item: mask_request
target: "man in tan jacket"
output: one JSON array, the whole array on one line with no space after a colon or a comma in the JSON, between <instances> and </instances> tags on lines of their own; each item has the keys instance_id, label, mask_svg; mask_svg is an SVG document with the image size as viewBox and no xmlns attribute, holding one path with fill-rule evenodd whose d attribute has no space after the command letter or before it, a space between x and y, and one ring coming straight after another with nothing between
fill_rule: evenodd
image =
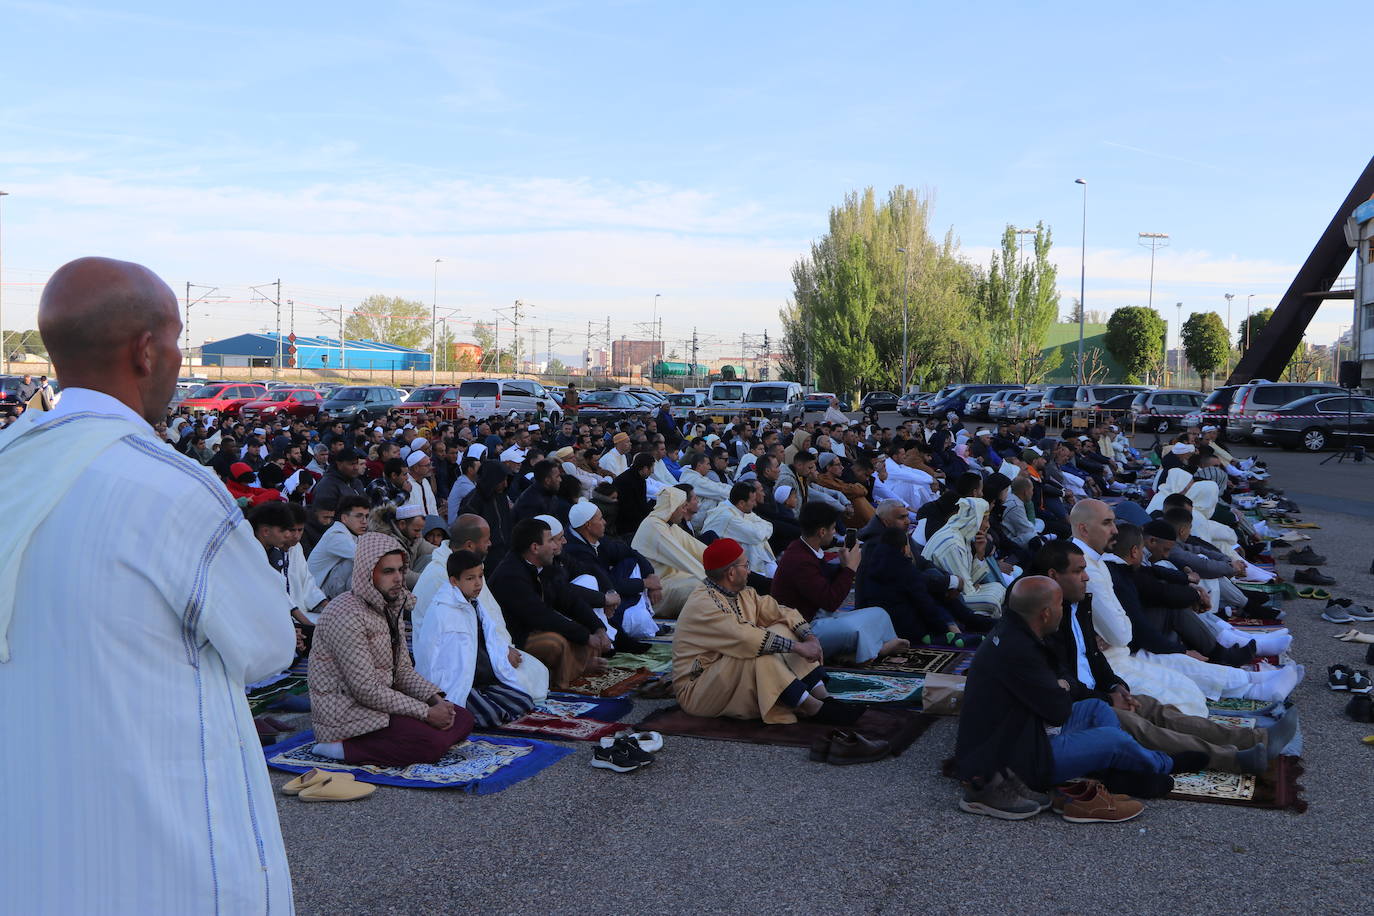
<instances>
[{"instance_id":1,"label":"man in tan jacket","mask_svg":"<svg viewBox=\"0 0 1374 916\"><path fill-rule=\"evenodd\" d=\"M415 672L401 629L401 616L414 597L405 589L406 553L396 538L370 531L358 538L351 590L334 598L321 614L314 636L308 673L317 754L355 765L402 766L438 762L453 745L465 739L475 725L471 713L447 700L441 690Z\"/></svg>"}]
</instances>

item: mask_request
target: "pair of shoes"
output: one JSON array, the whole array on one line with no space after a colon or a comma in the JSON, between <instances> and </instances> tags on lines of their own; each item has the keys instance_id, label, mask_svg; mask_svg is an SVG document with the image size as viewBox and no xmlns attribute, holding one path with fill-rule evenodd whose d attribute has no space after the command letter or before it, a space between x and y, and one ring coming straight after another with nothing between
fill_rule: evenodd
<instances>
[{"instance_id":1,"label":"pair of shoes","mask_svg":"<svg viewBox=\"0 0 1374 916\"><path fill-rule=\"evenodd\" d=\"M1098 780L1082 779L1058 787L1058 795L1053 806L1063 819L1072 823L1111 823L1128 821L1139 815L1144 809L1143 804L1127 795L1113 794Z\"/></svg>"},{"instance_id":2,"label":"pair of shoes","mask_svg":"<svg viewBox=\"0 0 1374 916\"><path fill-rule=\"evenodd\" d=\"M1328 600L1327 606L1320 615L1322 619L1332 623L1351 623L1354 619L1350 614L1346 608L1332 600Z\"/></svg>"},{"instance_id":3,"label":"pair of shoes","mask_svg":"<svg viewBox=\"0 0 1374 916\"><path fill-rule=\"evenodd\" d=\"M1297 550L1290 551L1286 557L1286 562L1295 565L1306 565L1314 567L1326 564L1326 558L1319 555L1308 545Z\"/></svg>"},{"instance_id":4,"label":"pair of shoes","mask_svg":"<svg viewBox=\"0 0 1374 916\"><path fill-rule=\"evenodd\" d=\"M1344 664L1337 664L1328 667L1328 688L1333 691L1344 691L1349 690L1351 677L1353 673L1352 669Z\"/></svg>"},{"instance_id":5,"label":"pair of shoes","mask_svg":"<svg viewBox=\"0 0 1374 916\"><path fill-rule=\"evenodd\" d=\"M1298 570L1294 575L1293 580L1295 583L1308 585L1319 586L1333 585L1338 581L1334 578L1323 574L1314 567L1307 567L1309 568Z\"/></svg>"},{"instance_id":6,"label":"pair of shoes","mask_svg":"<svg viewBox=\"0 0 1374 916\"><path fill-rule=\"evenodd\" d=\"M594 768L608 769L618 773L627 773L652 764L654 760L653 755L642 748L639 742L626 733L611 738L603 739L593 750L591 765Z\"/></svg>"},{"instance_id":7,"label":"pair of shoes","mask_svg":"<svg viewBox=\"0 0 1374 916\"><path fill-rule=\"evenodd\" d=\"M1024 820L1035 816L1042 810L1038 802L1027 799L1019 794L1012 782L999 773L981 787L966 783L958 806L962 811L1007 820Z\"/></svg>"},{"instance_id":8,"label":"pair of shoes","mask_svg":"<svg viewBox=\"0 0 1374 916\"><path fill-rule=\"evenodd\" d=\"M1333 598L1328 600L1327 609L1331 610L1335 608L1340 608L1350 620L1359 621L1374 621L1374 609L1361 605L1355 605L1350 598Z\"/></svg>"},{"instance_id":9,"label":"pair of shoes","mask_svg":"<svg viewBox=\"0 0 1374 916\"><path fill-rule=\"evenodd\" d=\"M813 743L810 750L810 760L816 762L825 762L835 765L849 765L873 762L887 757L890 752L890 744L886 741L872 741L853 731L837 729L832 731L825 737Z\"/></svg>"},{"instance_id":10,"label":"pair of shoes","mask_svg":"<svg viewBox=\"0 0 1374 916\"><path fill-rule=\"evenodd\" d=\"M315 768L289 781L280 790L287 795L293 795L306 802L334 802L359 800L374 794L377 785L357 782L351 772L333 771Z\"/></svg>"}]
</instances>

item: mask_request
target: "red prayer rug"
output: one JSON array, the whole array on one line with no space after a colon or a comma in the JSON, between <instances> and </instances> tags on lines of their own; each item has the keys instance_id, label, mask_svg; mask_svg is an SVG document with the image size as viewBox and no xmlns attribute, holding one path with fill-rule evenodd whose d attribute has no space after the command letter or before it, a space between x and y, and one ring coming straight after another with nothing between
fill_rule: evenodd
<instances>
[{"instance_id":1,"label":"red prayer rug","mask_svg":"<svg viewBox=\"0 0 1374 916\"><path fill-rule=\"evenodd\" d=\"M610 735L626 727L621 723L608 723L593 719L553 715L535 711L504 725L497 731L565 740L593 741Z\"/></svg>"}]
</instances>

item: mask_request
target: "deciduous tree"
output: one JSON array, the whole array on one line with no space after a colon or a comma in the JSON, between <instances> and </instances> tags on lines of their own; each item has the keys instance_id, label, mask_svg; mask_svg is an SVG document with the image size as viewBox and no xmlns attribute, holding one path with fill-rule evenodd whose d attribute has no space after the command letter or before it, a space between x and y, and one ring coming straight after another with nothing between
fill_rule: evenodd
<instances>
[{"instance_id":1,"label":"deciduous tree","mask_svg":"<svg viewBox=\"0 0 1374 916\"><path fill-rule=\"evenodd\" d=\"M1163 350L1167 326L1163 318L1149 307L1128 306L1117 309L1108 320L1104 343L1125 374L1125 382L1134 383L1143 378Z\"/></svg>"}]
</instances>

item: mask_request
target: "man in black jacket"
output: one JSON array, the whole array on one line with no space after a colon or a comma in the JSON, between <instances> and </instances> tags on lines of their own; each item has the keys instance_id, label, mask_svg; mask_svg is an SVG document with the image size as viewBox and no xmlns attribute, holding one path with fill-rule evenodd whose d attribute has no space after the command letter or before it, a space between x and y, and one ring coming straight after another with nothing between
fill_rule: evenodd
<instances>
[{"instance_id":1,"label":"man in black jacket","mask_svg":"<svg viewBox=\"0 0 1374 916\"><path fill-rule=\"evenodd\" d=\"M491 544L486 557L487 568L494 570L506 556L509 547L513 521L510 501L506 494L509 474L500 461L485 460L478 471L475 487L460 503L459 513L480 515L487 523L491 534Z\"/></svg>"},{"instance_id":2,"label":"man in black jacket","mask_svg":"<svg viewBox=\"0 0 1374 916\"><path fill-rule=\"evenodd\" d=\"M516 521L540 515L548 515L557 516L555 503L557 494L562 482L562 470L558 463L545 458L532 465L533 480L522 492L514 504L512 514Z\"/></svg>"},{"instance_id":3,"label":"man in black jacket","mask_svg":"<svg viewBox=\"0 0 1374 916\"><path fill-rule=\"evenodd\" d=\"M1008 611L976 653L967 681L955 749L957 775L966 783L960 809L1004 819L1025 819L1049 804L1038 792L1093 772L1113 769L1166 775L1181 765L1193 770L1202 763L1198 754L1184 754L1177 760L1164 753L1145 749L1121 729L1112 708L1099 699L1073 700L1070 683L1059 669L1055 650L1045 641L1058 631L1063 617L1063 593L1056 581L1040 575L1020 578L1010 590Z\"/></svg>"},{"instance_id":4,"label":"man in black jacket","mask_svg":"<svg viewBox=\"0 0 1374 916\"><path fill-rule=\"evenodd\" d=\"M606 664L600 654L613 650L605 628L588 603L561 577L548 574L559 547L548 524L533 518L516 523L511 535L510 551L492 574L489 585L503 612L514 644L537 658L549 668L552 686L563 690L578 678L606 670Z\"/></svg>"},{"instance_id":5,"label":"man in black jacket","mask_svg":"<svg viewBox=\"0 0 1374 916\"><path fill-rule=\"evenodd\" d=\"M362 476L364 468L363 455L350 447L345 447L334 456L328 468L313 489L313 499L337 503L339 499L349 495L366 496L366 487Z\"/></svg>"},{"instance_id":6,"label":"man in black jacket","mask_svg":"<svg viewBox=\"0 0 1374 916\"><path fill-rule=\"evenodd\" d=\"M1229 772L1260 773L1293 737L1297 728L1296 713L1291 712L1269 729L1235 727L1184 714L1173 705L1163 705L1151 697L1131 694L1128 685L1115 672L1099 648L1093 620L1085 558L1081 549L1069 541L1048 542L1037 552L1031 567L1031 574L1051 578L1060 586L1064 602L1063 618L1057 632L1049 639L1074 701L1095 698L1111 704L1123 729L1145 747L1172 755L1191 750L1208 756L1207 768Z\"/></svg>"},{"instance_id":7,"label":"man in black jacket","mask_svg":"<svg viewBox=\"0 0 1374 916\"><path fill-rule=\"evenodd\" d=\"M646 652L649 644L638 641L637 637L654 635L659 627L653 620L652 605L662 599L662 584L651 563L624 541L606 538L606 521L599 508L589 501L581 499L570 511L568 535L562 553L563 562L574 581L587 576L595 581L594 591L613 595L618 603L608 616L610 627L615 630L614 643L617 651Z\"/></svg>"},{"instance_id":8,"label":"man in black jacket","mask_svg":"<svg viewBox=\"0 0 1374 916\"><path fill-rule=\"evenodd\" d=\"M614 486L618 494L617 530L621 537L631 538L650 511L646 481L652 473L655 461L653 455L647 452L638 452L633 458L628 469L615 478Z\"/></svg>"}]
</instances>

